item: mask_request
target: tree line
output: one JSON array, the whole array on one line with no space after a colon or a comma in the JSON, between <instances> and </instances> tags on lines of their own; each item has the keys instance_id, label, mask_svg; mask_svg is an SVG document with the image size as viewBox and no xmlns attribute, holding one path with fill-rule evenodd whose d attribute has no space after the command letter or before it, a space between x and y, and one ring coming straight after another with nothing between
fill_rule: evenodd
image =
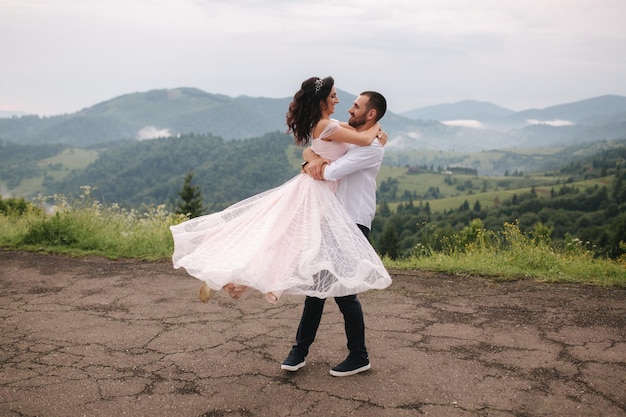
<instances>
[{"instance_id":1,"label":"tree line","mask_svg":"<svg viewBox=\"0 0 626 417\"><path fill-rule=\"evenodd\" d=\"M297 173L287 160L286 147L294 142L289 136L276 132L254 139L226 141L217 136L192 134L171 138L163 138L140 142L130 141L120 146L103 151L96 161L83 170L73 173L61 181L51 181L46 184L50 194L57 193L78 195L81 186L88 185L93 188L92 196L105 203L116 203L132 207L148 204L164 204L173 209L186 175L193 171L195 181L203 197L206 212L214 211L259 192L275 187Z\"/></svg>"},{"instance_id":2,"label":"tree line","mask_svg":"<svg viewBox=\"0 0 626 417\"><path fill-rule=\"evenodd\" d=\"M506 223L518 223L521 230L527 233L540 226L549 229L551 240L557 246L563 246L575 239L598 256L617 258L626 252L626 159L626 146L612 151L603 153L587 160L569 164L558 171L578 179L607 178L610 184L596 186L582 190L572 185L564 184L557 188L552 188L548 197L539 196L533 187L527 193L514 194L511 198L489 208L483 208L478 201L465 200L457 209L432 214L428 201L421 200L417 203L412 200L399 204L394 212L387 201L382 200L372 226L373 244L381 254L396 258L411 256L417 248L429 248L436 251L443 249L448 242L476 219L480 220L486 230L497 232Z\"/></svg>"},{"instance_id":3,"label":"tree line","mask_svg":"<svg viewBox=\"0 0 626 417\"><path fill-rule=\"evenodd\" d=\"M22 180L27 178L31 178L43 175L45 169L38 165L39 160L51 157L61 152L67 146L58 144L54 144L38 145L34 146L30 145L21 145L6 141L0 140L0 179L5 182L6 186L10 189L17 187Z\"/></svg>"},{"instance_id":4,"label":"tree line","mask_svg":"<svg viewBox=\"0 0 626 417\"><path fill-rule=\"evenodd\" d=\"M81 186L91 186L93 197L104 204L114 204L135 208L145 205L166 205L168 209L183 211L192 209L196 215L218 211L237 201L282 184L298 172L297 166L288 157L299 160L301 150L293 146L293 139L288 135L275 132L255 139L228 141L212 135L187 135L143 141L124 141L115 143L100 151L98 159L86 168L72 173L59 182L48 177L45 181L48 194L81 195ZM471 199L471 195L456 209L440 213L431 213L429 201L441 197L436 186L421 196L409 192L397 193L397 180L390 178L381 181L378 192L379 208L373 224L373 243L379 252L395 257L409 256L419 245L442 246L449 237L462 230L475 219L479 219L489 230L499 230L505 222L517 222L524 231L532 230L539 223L548 228L555 243L563 244L572 236L580 239L599 255L615 257L625 252L620 242L626 239L626 145L557 167L556 172L576 180L599 178L608 179L608 184L582 190L568 183L552 189L548 197L539 196L536 192L520 193L488 208ZM0 141L0 179L12 184L41 170L36 161L53 156L64 149L63 145L25 146ZM190 172L194 178L193 192L202 196L200 201L192 201L190 206L179 206L183 186L191 187ZM389 204L400 202L392 212Z\"/></svg>"}]
</instances>

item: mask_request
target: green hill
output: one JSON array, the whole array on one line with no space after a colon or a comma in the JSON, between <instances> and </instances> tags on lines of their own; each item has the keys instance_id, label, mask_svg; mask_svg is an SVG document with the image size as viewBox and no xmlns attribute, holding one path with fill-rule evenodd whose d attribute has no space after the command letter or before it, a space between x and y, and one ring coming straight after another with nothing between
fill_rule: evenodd
<instances>
[{"instance_id":1,"label":"green hill","mask_svg":"<svg viewBox=\"0 0 626 417\"><path fill-rule=\"evenodd\" d=\"M395 230L399 252L406 254L433 237L457 233L477 218L493 231L506 223L519 222L525 233L540 223L550 227L556 240L564 243L568 235L589 241L600 254L614 256L621 253L620 241L626 236L626 169L626 141L598 142L593 145L551 149L469 153L452 153L438 152L430 154L408 151L402 155L405 166L398 165L401 156L390 152L378 176L378 199L380 207L374 222L372 235L376 240L385 235L384 230ZM234 202L282 184L298 172L301 150L294 146L291 136L276 132L256 138L228 141L213 135L187 135L143 141L119 141L108 148L87 150L55 145L37 146L0 143L0 173L4 190L22 190L24 196L63 194L70 197L82 194L81 187L89 186L93 197L106 205L115 203L126 207L139 209L145 205L164 205L172 211L186 174L193 171L195 184L200 187L204 203L209 211L218 210ZM552 166L549 170L538 172L507 171L499 176L481 176L477 169L465 166L467 161L486 161L495 166L518 166L523 161L533 167Z\"/></svg>"},{"instance_id":2,"label":"green hill","mask_svg":"<svg viewBox=\"0 0 626 417\"><path fill-rule=\"evenodd\" d=\"M224 95L212 94L193 88L177 88L127 94L95 105L75 113L49 117L28 116L0 119L0 139L23 144L61 143L76 147L86 147L107 144L126 139L140 140L189 134L211 134L228 140L258 137L270 132L285 130L285 114L291 98L272 99L242 96L233 98ZM342 92L345 103L336 109L340 117L347 118L347 110L354 97Z\"/></svg>"},{"instance_id":3,"label":"green hill","mask_svg":"<svg viewBox=\"0 0 626 417\"><path fill-rule=\"evenodd\" d=\"M489 232L502 233L503 224L518 224L523 232L532 234L536 228L545 228L556 245L566 249L568 245L580 245L598 256L616 258L626 253L626 157L626 143L622 141L620 146L569 162L565 162L552 171L537 175L520 175L500 177L480 177L452 171L446 174L425 171L421 173L396 172L399 168L383 170L379 191L380 206L372 227L372 235L378 248L392 248L392 252L405 257L416 250L451 251L464 250L452 237L458 234L473 233L470 226L474 220L479 220ZM566 149L560 155L569 155Z\"/></svg>"},{"instance_id":4,"label":"green hill","mask_svg":"<svg viewBox=\"0 0 626 417\"><path fill-rule=\"evenodd\" d=\"M60 181L50 181L47 185L48 194L57 193L79 195L81 186L93 187L92 195L98 200L107 203L115 203L136 207L146 204L163 204L172 205L178 196L185 174L193 172L195 181L199 185L206 204L211 208L216 209L254 194L279 185L297 173L297 166L289 161L287 151L294 148L291 137L280 133L272 133L255 139L226 141L222 138L210 135L185 135L174 138L164 138L141 142L131 141L101 152L96 161L79 171L74 171Z\"/></svg>"},{"instance_id":5,"label":"green hill","mask_svg":"<svg viewBox=\"0 0 626 417\"><path fill-rule=\"evenodd\" d=\"M0 118L0 140L29 145L62 143L69 146L87 148L107 146L121 140L141 140L191 134L210 134L227 140L260 137L268 132L285 132L285 113L292 98L234 97L209 93L193 88L175 88L125 94L73 113L48 117L31 116ZM389 134L388 148L401 152L408 150L434 150L474 152L483 150L511 148L561 147L604 140L623 139L626 125L623 117L626 106L626 97L605 96L576 103L555 106L557 113L550 112L553 108L527 114L541 119L556 114L565 119L566 126L552 126L548 124L529 125L524 117L516 128L505 128L480 124L480 128L447 123L441 120L418 120L388 112L382 120L382 126ZM340 120L346 120L355 95L339 90L340 103L336 107L334 117ZM458 117L485 111L484 103L467 101ZM483 173L491 173L484 166ZM517 113L503 118L514 117Z\"/></svg>"}]
</instances>

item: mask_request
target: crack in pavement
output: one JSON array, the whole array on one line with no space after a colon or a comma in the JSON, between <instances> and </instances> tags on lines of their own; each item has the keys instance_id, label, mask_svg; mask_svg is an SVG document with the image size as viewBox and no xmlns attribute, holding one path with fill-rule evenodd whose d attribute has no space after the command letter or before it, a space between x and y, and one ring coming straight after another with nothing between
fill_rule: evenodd
<instances>
[{"instance_id":1,"label":"crack in pavement","mask_svg":"<svg viewBox=\"0 0 626 417\"><path fill-rule=\"evenodd\" d=\"M362 294L372 371L346 378L332 378L327 371L347 355L342 317L334 302L328 302L318 334L304 368L296 373L281 371L279 366L292 345L302 306L302 297L283 297L277 305L270 305L257 295L237 303L219 295L204 305L196 299L200 281L172 268L168 262L77 258L0 250L0 416L107 416L111 415L205 417L324 416L396 417L420 415L453 417L480 416L515 417L552 416L626 416L626 289L566 284L543 284L529 280L498 282L478 277L445 275L421 271L391 271L394 281L390 289Z\"/></svg>"}]
</instances>

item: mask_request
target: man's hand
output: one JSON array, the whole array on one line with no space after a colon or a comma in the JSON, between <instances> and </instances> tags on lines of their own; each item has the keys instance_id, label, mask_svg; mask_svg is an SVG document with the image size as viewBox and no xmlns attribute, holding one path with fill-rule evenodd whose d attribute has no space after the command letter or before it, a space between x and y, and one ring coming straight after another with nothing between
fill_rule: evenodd
<instances>
[{"instance_id":1,"label":"man's hand","mask_svg":"<svg viewBox=\"0 0 626 417\"><path fill-rule=\"evenodd\" d=\"M324 180L323 173L323 165L330 164L330 160L322 158L318 155L309 147L303 151L302 155L304 160L308 162L303 166L303 171L315 179L320 180Z\"/></svg>"},{"instance_id":2,"label":"man's hand","mask_svg":"<svg viewBox=\"0 0 626 417\"><path fill-rule=\"evenodd\" d=\"M330 163L330 160L325 159L321 158L317 158L312 160L307 164L305 165L304 170L305 172L315 179L320 180L324 180L323 174L323 170L324 166Z\"/></svg>"}]
</instances>

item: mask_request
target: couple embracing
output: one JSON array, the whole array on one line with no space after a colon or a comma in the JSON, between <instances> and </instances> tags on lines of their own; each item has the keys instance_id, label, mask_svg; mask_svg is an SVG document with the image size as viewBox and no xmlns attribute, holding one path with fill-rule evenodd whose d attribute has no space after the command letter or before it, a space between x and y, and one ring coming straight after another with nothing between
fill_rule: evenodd
<instances>
[{"instance_id":1,"label":"couple embracing","mask_svg":"<svg viewBox=\"0 0 626 417\"><path fill-rule=\"evenodd\" d=\"M378 123L386 111L386 99L378 92L366 91L358 96L349 110L349 123L342 123L330 117L339 101L332 77L313 77L304 81L291 102L287 114L288 132L293 134L296 144L303 147L303 172L281 186L241 201L220 212L192 219L171 227L175 245L173 260L175 268L183 267L191 275L204 281L207 292L222 291L237 299L254 290L261 292L269 302L274 303L284 294L306 295L303 311L296 334L296 341L280 368L293 373L302 368L318 330L326 298L333 297L343 315L349 353L345 360L330 370L332 376L348 376L371 369L365 342L365 327L362 309L357 294L372 289L383 289L391 284L391 278L367 239L376 208L376 175L382 162L386 137Z\"/></svg>"}]
</instances>

